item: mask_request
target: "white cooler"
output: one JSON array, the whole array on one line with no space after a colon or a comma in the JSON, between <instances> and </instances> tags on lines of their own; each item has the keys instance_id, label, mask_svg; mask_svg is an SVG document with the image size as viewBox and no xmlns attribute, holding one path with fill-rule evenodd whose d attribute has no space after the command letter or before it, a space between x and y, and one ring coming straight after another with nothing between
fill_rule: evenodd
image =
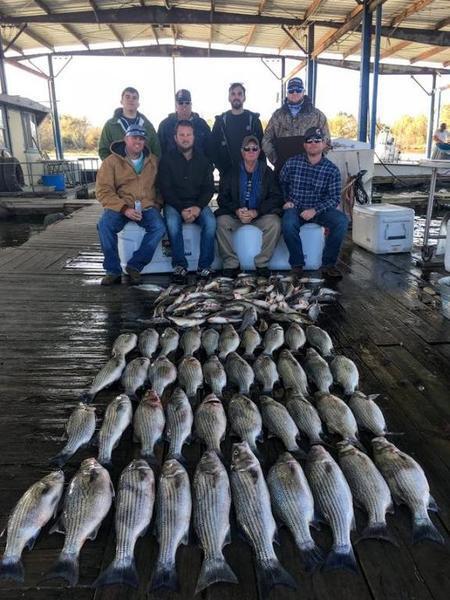
<instances>
[{"instance_id":1,"label":"white cooler","mask_svg":"<svg viewBox=\"0 0 450 600\"><path fill-rule=\"evenodd\" d=\"M376 254L410 252L413 244L414 214L413 209L390 204L371 204L367 205L355 205L353 209L353 222L352 235L354 243Z\"/></svg>"},{"instance_id":2,"label":"white cooler","mask_svg":"<svg viewBox=\"0 0 450 600\"><path fill-rule=\"evenodd\" d=\"M245 270L254 270L254 256L260 252L262 237L262 232L256 227L252 225L243 225L233 235L233 243L239 258L241 267ZM320 268L324 242L324 229L316 224L304 224L300 230L300 236L305 259L305 270L313 270ZM129 259L141 243L145 232L143 228L136 224L129 222L118 235L118 248L122 269L124 270ZM193 271L197 269L200 244L200 226L193 224L183 224L183 234L188 270ZM172 271L171 256L171 248L167 237L165 236L157 247L153 259L143 270L142 274L155 273L167 273ZM290 270L289 254L284 240L281 236L268 267L273 270ZM222 268L222 262L219 256L216 245L215 259L212 266L214 270Z\"/></svg>"}]
</instances>

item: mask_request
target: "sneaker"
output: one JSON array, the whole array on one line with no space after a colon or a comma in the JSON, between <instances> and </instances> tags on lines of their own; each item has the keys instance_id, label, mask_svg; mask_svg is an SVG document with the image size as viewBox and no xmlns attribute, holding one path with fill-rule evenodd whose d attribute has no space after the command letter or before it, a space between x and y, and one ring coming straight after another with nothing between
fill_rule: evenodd
<instances>
[{"instance_id":1,"label":"sneaker","mask_svg":"<svg viewBox=\"0 0 450 600\"><path fill-rule=\"evenodd\" d=\"M110 286L112 285L121 283L121 274L107 273L101 280L100 284L103 286Z\"/></svg>"},{"instance_id":2,"label":"sneaker","mask_svg":"<svg viewBox=\"0 0 450 600\"><path fill-rule=\"evenodd\" d=\"M127 266L126 271L129 277L131 284L136 285L141 283L141 275L139 271L133 267Z\"/></svg>"},{"instance_id":3,"label":"sneaker","mask_svg":"<svg viewBox=\"0 0 450 600\"><path fill-rule=\"evenodd\" d=\"M302 278L304 273L303 266L293 266L290 273L293 278L297 278L298 279Z\"/></svg>"},{"instance_id":4,"label":"sneaker","mask_svg":"<svg viewBox=\"0 0 450 600\"><path fill-rule=\"evenodd\" d=\"M343 276L339 269L335 266L326 266L328 267L323 267L321 271L324 278L337 279L341 279Z\"/></svg>"},{"instance_id":5,"label":"sneaker","mask_svg":"<svg viewBox=\"0 0 450 600\"><path fill-rule=\"evenodd\" d=\"M214 271L213 270L209 268L204 268L206 269L197 269L197 277L201 279L207 279L214 275Z\"/></svg>"},{"instance_id":6,"label":"sneaker","mask_svg":"<svg viewBox=\"0 0 450 600\"><path fill-rule=\"evenodd\" d=\"M234 279L235 278L239 275L240 271L240 268L232 268L230 269L223 269L223 277L228 278Z\"/></svg>"},{"instance_id":7,"label":"sneaker","mask_svg":"<svg viewBox=\"0 0 450 600\"><path fill-rule=\"evenodd\" d=\"M187 273L188 275L187 269L182 266L176 266L174 269L172 276L172 280L174 283L181 284L185 284L187 280Z\"/></svg>"},{"instance_id":8,"label":"sneaker","mask_svg":"<svg viewBox=\"0 0 450 600\"><path fill-rule=\"evenodd\" d=\"M257 267L256 270L256 275L259 277L265 278L269 278L271 273L268 267Z\"/></svg>"}]
</instances>

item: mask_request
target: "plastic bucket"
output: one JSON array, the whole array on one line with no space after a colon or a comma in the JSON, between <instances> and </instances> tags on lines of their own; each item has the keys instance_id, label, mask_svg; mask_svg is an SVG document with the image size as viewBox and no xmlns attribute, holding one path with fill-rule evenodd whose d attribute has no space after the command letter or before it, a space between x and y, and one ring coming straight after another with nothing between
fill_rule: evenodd
<instances>
[{"instance_id":1,"label":"plastic bucket","mask_svg":"<svg viewBox=\"0 0 450 600\"><path fill-rule=\"evenodd\" d=\"M441 300L442 314L448 319L450 319L450 276L442 278L438 280L440 290Z\"/></svg>"},{"instance_id":2,"label":"plastic bucket","mask_svg":"<svg viewBox=\"0 0 450 600\"><path fill-rule=\"evenodd\" d=\"M42 181L43 185L48 186L54 186L56 191L65 191L65 185L64 174L56 174L52 175L42 175Z\"/></svg>"}]
</instances>

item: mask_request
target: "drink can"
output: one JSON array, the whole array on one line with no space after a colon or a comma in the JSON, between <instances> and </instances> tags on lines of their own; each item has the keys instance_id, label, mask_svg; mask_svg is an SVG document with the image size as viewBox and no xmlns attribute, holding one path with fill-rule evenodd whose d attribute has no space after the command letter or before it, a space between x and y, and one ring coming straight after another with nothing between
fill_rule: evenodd
<instances>
[{"instance_id":1,"label":"drink can","mask_svg":"<svg viewBox=\"0 0 450 600\"><path fill-rule=\"evenodd\" d=\"M142 212L142 204L140 200L136 200L134 204L135 211Z\"/></svg>"}]
</instances>

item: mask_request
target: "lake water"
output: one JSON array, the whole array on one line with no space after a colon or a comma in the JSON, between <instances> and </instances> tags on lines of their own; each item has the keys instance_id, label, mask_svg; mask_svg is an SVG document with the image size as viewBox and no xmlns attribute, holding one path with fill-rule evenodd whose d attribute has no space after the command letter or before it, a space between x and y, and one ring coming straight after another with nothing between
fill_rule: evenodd
<instances>
[{"instance_id":1,"label":"lake water","mask_svg":"<svg viewBox=\"0 0 450 600\"><path fill-rule=\"evenodd\" d=\"M0 220L0 248L12 247L19 246L26 242L31 236L37 234L45 229L43 222L45 216L41 215L40 216L23 218L15 218L4 220Z\"/></svg>"}]
</instances>

